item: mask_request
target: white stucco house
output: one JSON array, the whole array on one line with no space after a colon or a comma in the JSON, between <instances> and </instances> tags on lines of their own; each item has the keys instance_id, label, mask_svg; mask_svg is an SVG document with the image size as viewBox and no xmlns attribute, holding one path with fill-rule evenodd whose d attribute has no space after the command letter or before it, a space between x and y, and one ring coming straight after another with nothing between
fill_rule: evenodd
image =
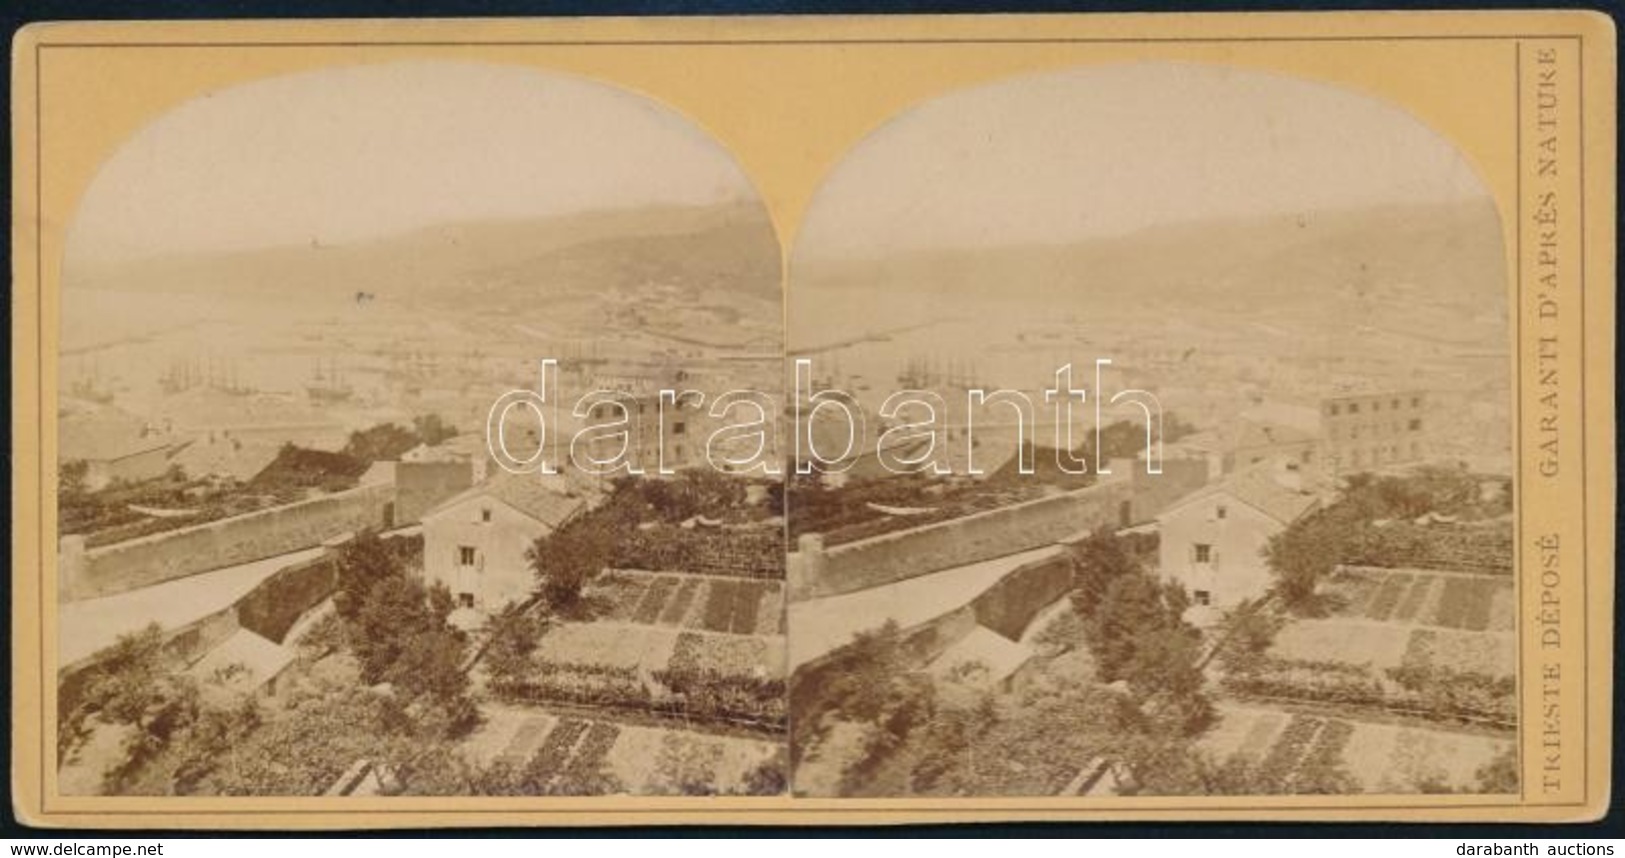
<instances>
[{"instance_id":1,"label":"white stucco house","mask_svg":"<svg viewBox=\"0 0 1625 858\"><path fill-rule=\"evenodd\" d=\"M1193 600L1193 621L1202 622L1246 599L1261 597L1272 585L1273 577L1262 554L1269 538L1319 506L1319 497L1305 488L1296 461L1276 460L1249 467L1172 503L1156 517L1159 535L1159 569L1164 578L1184 585Z\"/></svg>"},{"instance_id":2,"label":"white stucco house","mask_svg":"<svg viewBox=\"0 0 1625 858\"><path fill-rule=\"evenodd\" d=\"M538 538L553 532L586 506L586 499L559 476L499 474L442 502L422 516L425 584L445 584L459 608L487 614L501 609L506 603L524 600L536 589L534 573L525 554Z\"/></svg>"}]
</instances>

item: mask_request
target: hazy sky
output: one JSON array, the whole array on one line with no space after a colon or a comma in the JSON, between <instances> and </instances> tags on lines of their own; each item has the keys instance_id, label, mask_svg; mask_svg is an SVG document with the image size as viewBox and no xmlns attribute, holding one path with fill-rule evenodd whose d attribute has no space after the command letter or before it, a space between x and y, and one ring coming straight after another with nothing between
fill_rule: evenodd
<instances>
[{"instance_id":1,"label":"hazy sky","mask_svg":"<svg viewBox=\"0 0 1625 858\"><path fill-rule=\"evenodd\" d=\"M686 119L640 96L583 79L506 66L437 62L414 62L338 68L278 77L231 88L189 101L143 129L105 163L83 199L68 239L69 261L94 262L168 253L284 244L341 243L451 220L533 216L646 203L701 203L754 196L730 155Z\"/></svg>"},{"instance_id":2,"label":"hazy sky","mask_svg":"<svg viewBox=\"0 0 1625 858\"><path fill-rule=\"evenodd\" d=\"M1395 106L1352 91L1270 74L1199 65L1141 64L1086 69L1024 77L948 94L894 118L856 147L820 187L797 239L795 252L808 258L875 255L928 247L1050 242L1125 233L1158 223L1395 203L1419 203L1483 197L1486 192L1456 149Z\"/></svg>"}]
</instances>

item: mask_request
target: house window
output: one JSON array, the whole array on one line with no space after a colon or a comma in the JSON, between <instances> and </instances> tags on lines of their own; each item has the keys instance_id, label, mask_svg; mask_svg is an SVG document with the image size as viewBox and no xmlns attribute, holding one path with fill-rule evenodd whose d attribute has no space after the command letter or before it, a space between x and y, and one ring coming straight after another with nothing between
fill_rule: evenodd
<instances>
[{"instance_id":1,"label":"house window","mask_svg":"<svg viewBox=\"0 0 1625 858\"><path fill-rule=\"evenodd\" d=\"M1398 410L1401 406L1401 401L1397 398L1392 400L1391 405L1391 409Z\"/></svg>"},{"instance_id":2,"label":"house window","mask_svg":"<svg viewBox=\"0 0 1625 858\"><path fill-rule=\"evenodd\" d=\"M1207 606L1211 605L1211 593L1207 590L1194 590L1192 595L1195 604L1201 606Z\"/></svg>"},{"instance_id":3,"label":"house window","mask_svg":"<svg viewBox=\"0 0 1625 858\"><path fill-rule=\"evenodd\" d=\"M673 435L683 435L686 431L686 423L683 421L675 421L673 424Z\"/></svg>"},{"instance_id":4,"label":"house window","mask_svg":"<svg viewBox=\"0 0 1625 858\"><path fill-rule=\"evenodd\" d=\"M1421 405L1421 397L1413 397L1411 400L1411 408L1419 408Z\"/></svg>"},{"instance_id":5,"label":"house window","mask_svg":"<svg viewBox=\"0 0 1625 858\"><path fill-rule=\"evenodd\" d=\"M458 593L458 602L460 607L470 609L475 608L475 597L473 593L467 592Z\"/></svg>"},{"instance_id":6,"label":"house window","mask_svg":"<svg viewBox=\"0 0 1625 858\"><path fill-rule=\"evenodd\" d=\"M1408 426L1409 430L1413 432L1420 431L1422 426L1422 421L1419 419L1410 419Z\"/></svg>"},{"instance_id":7,"label":"house window","mask_svg":"<svg viewBox=\"0 0 1625 858\"><path fill-rule=\"evenodd\" d=\"M488 507L481 508L481 522L488 523L492 521L492 510Z\"/></svg>"},{"instance_id":8,"label":"house window","mask_svg":"<svg viewBox=\"0 0 1625 858\"><path fill-rule=\"evenodd\" d=\"M1199 544L1194 544L1194 559L1196 563L1211 563L1212 546L1209 544Z\"/></svg>"},{"instance_id":9,"label":"house window","mask_svg":"<svg viewBox=\"0 0 1625 858\"><path fill-rule=\"evenodd\" d=\"M476 551L474 547L468 546L458 546L459 565L465 567L471 567L475 565L476 557Z\"/></svg>"},{"instance_id":10,"label":"house window","mask_svg":"<svg viewBox=\"0 0 1625 858\"><path fill-rule=\"evenodd\" d=\"M1227 518L1227 507L1221 504L1215 507L1215 514L1216 518L1221 520Z\"/></svg>"},{"instance_id":11,"label":"house window","mask_svg":"<svg viewBox=\"0 0 1625 858\"><path fill-rule=\"evenodd\" d=\"M1333 404L1328 407L1329 413L1332 416L1337 416L1340 411L1339 405Z\"/></svg>"},{"instance_id":12,"label":"house window","mask_svg":"<svg viewBox=\"0 0 1625 858\"><path fill-rule=\"evenodd\" d=\"M1359 413L1359 408L1358 403L1350 403L1348 407L1349 414L1355 414Z\"/></svg>"}]
</instances>

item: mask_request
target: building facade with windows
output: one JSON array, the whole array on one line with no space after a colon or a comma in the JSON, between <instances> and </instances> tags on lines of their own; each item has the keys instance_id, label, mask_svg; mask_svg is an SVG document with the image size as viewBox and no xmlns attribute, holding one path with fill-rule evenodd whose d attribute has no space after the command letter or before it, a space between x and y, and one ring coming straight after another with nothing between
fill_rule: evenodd
<instances>
[{"instance_id":1,"label":"building facade with windows","mask_svg":"<svg viewBox=\"0 0 1625 858\"><path fill-rule=\"evenodd\" d=\"M1184 585L1195 607L1192 618L1200 623L1244 600L1263 596L1274 582L1263 553L1270 538L1317 507L1320 499L1305 488L1297 461L1277 459L1241 471L1173 502L1156 517L1159 536L1159 569L1164 579Z\"/></svg>"},{"instance_id":2,"label":"building facade with windows","mask_svg":"<svg viewBox=\"0 0 1625 858\"><path fill-rule=\"evenodd\" d=\"M1426 413L1429 406L1429 395L1422 391L1392 391L1388 392L1365 392L1328 397L1321 401L1321 431L1323 467L1328 475L1335 476L1419 463L1428 456L1426 435L1429 428Z\"/></svg>"},{"instance_id":3,"label":"building facade with windows","mask_svg":"<svg viewBox=\"0 0 1625 858\"><path fill-rule=\"evenodd\" d=\"M458 608L493 614L509 603L522 601L536 590L535 576L527 553L538 538L551 534L587 505L583 497L569 489L562 476L500 474L443 502L422 516L424 544L423 574L426 585L441 584L449 589Z\"/></svg>"}]
</instances>

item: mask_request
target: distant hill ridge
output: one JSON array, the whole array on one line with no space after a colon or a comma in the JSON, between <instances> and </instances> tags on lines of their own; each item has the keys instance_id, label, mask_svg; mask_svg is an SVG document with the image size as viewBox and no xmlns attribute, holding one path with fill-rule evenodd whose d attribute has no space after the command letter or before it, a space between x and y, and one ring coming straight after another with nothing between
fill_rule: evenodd
<instances>
[{"instance_id":1,"label":"distant hill ridge","mask_svg":"<svg viewBox=\"0 0 1625 858\"><path fill-rule=\"evenodd\" d=\"M587 293L635 286L650 278L698 286L715 286L778 300L780 272L778 241L765 211L758 202L736 201L707 206L663 206L586 212L546 218L448 223L350 244L293 246L156 258L70 270L67 288L317 296L342 296L360 291L391 297L463 302L480 296L505 301L535 297L537 286L546 286L549 294Z\"/></svg>"},{"instance_id":2,"label":"distant hill ridge","mask_svg":"<svg viewBox=\"0 0 1625 858\"><path fill-rule=\"evenodd\" d=\"M1443 302L1466 311L1481 310L1486 301L1504 299L1507 277L1500 222L1492 203L1486 200L1424 206L1402 206L1166 224L1115 237L1093 238L1072 243L909 251L880 258L793 261L790 275L791 289L886 288L952 297L957 294L1005 294L1018 301L1064 292L1107 300L1160 301L1195 307L1216 301L1232 304L1262 301L1289 303L1369 299L1398 284L1418 284L1403 291L1421 302Z\"/></svg>"}]
</instances>

